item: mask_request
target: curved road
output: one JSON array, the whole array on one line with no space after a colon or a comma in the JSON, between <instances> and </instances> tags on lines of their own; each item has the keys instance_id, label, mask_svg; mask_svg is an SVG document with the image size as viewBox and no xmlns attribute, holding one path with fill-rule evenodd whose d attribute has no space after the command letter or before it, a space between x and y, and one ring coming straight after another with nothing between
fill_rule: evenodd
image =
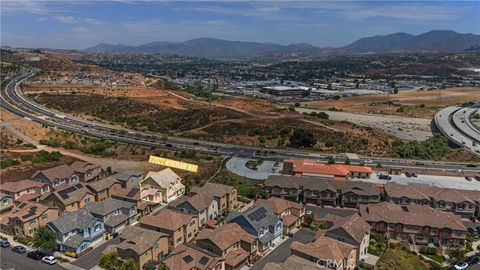
<instances>
[{"instance_id":1,"label":"curved road","mask_svg":"<svg viewBox=\"0 0 480 270\"><path fill-rule=\"evenodd\" d=\"M171 136L165 139L158 135L152 133L140 132L128 129L99 124L75 118L46 108L24 97L19 86L21 82L29 77L34 75L34 71L20 75L12 80L5 88L6 97L2 94L0 102L1 107L21 116L45 125L54 127L74 133L79 133L94 137L115 141L122 143L132 144L150 147L157 147L175 149L188 149L206 153L219 155L247 157L251 158L260 155L264 158L279 160L286 158L307 158L325 161L328 155L323 154L316 152L311 152L298 150L274 149L268 149L257 147L212 142ZM478 171L478 169L465 166L468 164L457 163L433 162L434 161L417 162L410 160L389 159L376 158L371 159L375 165L378 162L392 167L413 168L447 169L451 170L461 168L472 171ZM368 158L351 159L352 163L358 163L362 162ZM336 156L336 161L341 162L345 160L345 156Z\"/></svg>"},{"instance_id":2,"label":"curved road","mask_svg":"<svg viewBox=\"0 0 480 270\"><path fill-rule=\"evenodd\" d=\"M465 147L476 154L480 154L480 132L474 128L470 121L469 115L471 115L476 109L471 107L465 108L458 106L450 106L439 111L435 116L435 124L442 134L451 142L461 147Z\"/></svg>"}]
</instances>

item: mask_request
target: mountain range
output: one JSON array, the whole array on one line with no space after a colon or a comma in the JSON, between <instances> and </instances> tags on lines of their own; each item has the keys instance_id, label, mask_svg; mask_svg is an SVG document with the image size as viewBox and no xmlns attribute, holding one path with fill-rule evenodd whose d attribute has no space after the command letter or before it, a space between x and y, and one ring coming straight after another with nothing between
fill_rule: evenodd
<instances>
[{"instance_id":1,"label":"mountain range","mask_svg":"<svg viewBox=\"0 0 480 270\"><path fill-rule=\"evenodd\" d=\"M104 44L100 44L83 50L89 53L113 53L148 54L152 53L165 54L179 54L194 57L217 58L249 58L283 54L291 55L300 54L318 54L325 50L332 51L332 48L324 49L305 43L283 45L272 43L267 43L236 41L232 41L210 38L200 38L181 42L177 42L159 41L137 46ZM436 30L418 35L414 35L406 33L397 33L386 35L380 35L362 38L346 46L338 48L334 48L333 51L337 50L343 53L357 53L368 52L379 53L403 50L410 51L441 51L454 52L463 51L475 46L480 46L480 35L470 34L463 34L447 30Z\"/></svg>"}]
</instances>

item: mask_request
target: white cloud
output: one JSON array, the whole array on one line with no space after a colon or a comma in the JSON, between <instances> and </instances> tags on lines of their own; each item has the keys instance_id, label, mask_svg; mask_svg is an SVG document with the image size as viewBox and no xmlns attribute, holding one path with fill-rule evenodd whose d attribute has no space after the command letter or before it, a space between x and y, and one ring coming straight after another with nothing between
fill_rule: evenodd
<instances>
[{"instance_id":1,"label":"white cloud","mask_svg":"<svg viewBox=\"0 0 480 270\"><path fill-rule=\"evenodd\" d=\"M99 25L103 23L102 21L94 18L85 18L83 21L88 24L93 25Z\"/></svg>"},{"instance_id":2,"label":"white cloud","mask_svg":"<svg viewBox=\"0 0 480 270\"><path fill-rule=\"evenodd\" d=\"M64 23L68 23L72 24L74 23L78 23L78 20L72 16L55 16L54 19L59 22Z\"/></svg>"}]
</instances>

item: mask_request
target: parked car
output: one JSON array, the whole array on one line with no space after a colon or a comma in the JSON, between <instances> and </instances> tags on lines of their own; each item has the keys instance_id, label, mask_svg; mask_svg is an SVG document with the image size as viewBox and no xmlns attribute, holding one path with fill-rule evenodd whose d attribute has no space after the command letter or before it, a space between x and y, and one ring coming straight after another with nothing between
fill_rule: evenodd
<instances>
[{"instance_id":1,"label":"parked car","mask_svg":"<svg viewBox=\"0 0 480 270\"><path fill-rule=\"evenodd\" d=\"M472 181L472 178L468 176L465 176L465 179L468 181Z\"/></svg>"},{"instance_id":2,"label":"parked car","mask_svg":"<svg viewBox=\"0 0 480 270\"><path fill-rule=\"evenodd\" d=\"M45 252L39 251L34 251L27 253L27 257L38 261L42 259L44 257L48 256L49 254Z\"/></svg>"},{"instance_id":3,"label":"parked car","mask_svg":"<svg viewBox=\"0 0 480 270\"><path fill-rule=\"evenodd\" d=\"M480 176L473 177L475 178L475 180L480 181Z\"/></svg>"},{"instance_id":4,"label":"parked car","mask_svg":"<svg viewBox=\"0 0 480 270\"><path fill-rule=\"evenodd\" d=\"M387 180L391 180L393 178L387 173L379 173L378 176L379 179Z\"/></svg>"},{"instance_id":5,"label":"parked car","mask_svg":"<svg viewBox=\"0 0 480 270\"><path fill-rule=\"evenodd\" d=\"M4 248L10 247L10 244L8 240L0 240L0 246Z\"/></svg>"},{"instance_id":6,"label":"parked car","mask_svg":"<svg viewBox=\"0 0 480 270\"><path fill-rule=\"evenodd\" d=\"M306 213L308 215L312 215L313 212L311 210L307 210Z\"/></svg>"},{"instance_id":7,"label":"parked car","mask_svg":"<svg viewBox=\"0 0 480 270\"><path fill-rule=\"evenodd\" d=\"M364 160L364 164L373 164L373 161L371 160Z\"/></svg>"},{"instance_id":8,"label":"parked car","mask_svg":"<svg viewBox=\"0 0 480 270\"><path fill-rule=\"evenodd\" d=\"M47 257L43 257L42 260L43 262L48 264L51 265L55 264L57 263L57 259L53 256L45 256Z\"/></svg>"},{"instance_id":9,"label":"parked car","mask_svg":"<svg viewBox=\"0 0 480 270\"><path fill-rule=\"evenodd\" d=\"M476 231L479 235L480 233L480 226L477 226L476 229Z\"/></svg>"},{"instance_id":10,"label":"parked car","mask_svg":"<svg viewBox=\"0 0 480 270\"><path fill-rule=\"evenodd\" d=\"M472 234L476 233L476 230L471 227L467 227L469 228L467 229L470 234Z\"/></svg>"},{"instance_id":11,"label":"parked car","mask_svg":"<svg viewBox=\"0 0 480 270\"><path fill-rule=\"evenodd\" d=\"M466 264L467 262L469 266L476 264L478 264L480 262L480 258L476 256L471 256L469 257L465 260Z\"/></svg>"},{"instance_id":12,"label":"parked car","mask_svg":"<svg viewBox=\"0 0 480 270\"><path fill-rule=\"evenodd\" d=\"M416 173L412 172L412 176L414 177L418 177L418 175Z\"/></svg>"},{"instance_id":13,"label":"parked car","mask_svg":"<svg viewBox=\"0 0 480 270\"><path fill-rule=\"evenodd\" d=\"M24 253L26 252L26 248L22 246L18 245L19 246L14 246L12 249L12 251L19 253Z\"/></svg>"},{"instance_id":14,"label":"parked car","mask_svg":"<svg viewBox=\"0 0 480 270\"><path fill-rule=\"evenodd\" d=\"M405 172L405 176L410 178L411 176L412 178L412 174L409 172Z\"/></svg>"},{"instance_id":15,"label":"parked car","mask_svg":"<svg viewBox=\"0 0 480 270\"><path fill-rule=\"evenodd\" d=\"M462 270L467 269L469 265L467 264L469 263L464 262L460 262L454 265L454 266L456 270Z\"/></svg>"}]
</instances>

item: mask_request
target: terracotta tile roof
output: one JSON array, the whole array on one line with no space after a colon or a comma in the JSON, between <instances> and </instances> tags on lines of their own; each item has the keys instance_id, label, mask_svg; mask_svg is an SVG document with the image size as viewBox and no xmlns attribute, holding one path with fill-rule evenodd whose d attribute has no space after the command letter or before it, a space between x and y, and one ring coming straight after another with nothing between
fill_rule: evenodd
<instances>
[{"instance_id":1,"label":"terracotta tile roof","mask_svg":"<svg viewBox=\"0 0 480 270\"><path fill-rule=\"evenodd\" d=\"M225 257L225 263L230 266L235 267L244 261L248 258L250 254L245 250L241 248L237 248L228 252Z\"/></svg>"},{"instance_id":2,"label":"terracotta tile roof","mask_svg":"<svg viewBox=\"0 0 480 270\"><path fill-rule=\"evenodd\" d=\"M334 165L324 164L317 161L305 159L300 159L298 160L284 160L284 163L293 163L293 167L294 173L302 173L319 174L337 176L345 177L349 174L355 172L368 173L372 173L372 169L367 166L345 165Z\"/></svg>"},{"instance_id":3,"label":"terracotta tile roof","mask_svg":"<svg viewBox=\"0 0 480 270\"><path fill-rule=\"evenodd\" d=\"M317 259L329 260L338 261L342 261L346 258L350 257L351 252L355 250L354 246L334 239L323 236L319 236L314 242L306 244L294 241L290 246L292 250L292 255L294 251L310 256Z\"/></svg>"},{"instance_id":4,"label":"terracotta tile roof","mask_svg":"<svg viewBox=\"0 0 480 270\"><path fill-rule=\"evenodd\" d=\"M30 188L41 188L47 185L38 181L34 181L29 179L25 179L27 180L23 180L11 182L5 182L0 185L0 190L14 193L26 190Z\"/></svg>"},{"instance_id":5,"label":"terracotta tile roof","mask_svg":"<svg viewBox=\"0 0 480 270\"><path fill-rule=\"evenodd\" d=\"M56 179L64 179L69 178L74 174L75 174L74 170L69 166L67 164L63 164L63 165L56 166L51 168L39 171L38 171L34 174L33 178L35 178L37 174L42 173L45 177L51 181L53 181Z\"/></svg>"},{"instance_id":6,"label":"terracotta tile roof","mask_svg":"<svg viewBox=\"0 0 480 270\"><path fill-rule=\"evenodd\" d=\"M294 215L289 214L287 215L282 216L282 220L283 220L285 226L289 227L295 224L299 219L300 218Z\"/></svg>"},{"instance_id":7,"label":"terracotta tile roof","mask_svg":"<svg viewBox=\"0 0 480 270\"><path fill-rule=\"evenodd\" d=\"M193 269L204 270L213 270L220 263L224 261L221 257L219 257L212 253L198 247L194 245L188 244L183 244L177 247L162 261L171 270L189 270Z\"/></svg>"},{"instance_id":8,"label":"terracotta tile roof","mask_svg":"<svg viewBox=\"0 0 480 270\"><path fill-rule=\"evenodd\" d=\"M102 191L108 189L113 185L116 183L118 183L117 179L111 176L105 178L85 184L88 187L92 190L97 192Z\"/></svg>"},{"instance_id":9,"label":"terracotta tile roof","mask_svg":"<svg viewBox=\"0 0 480 270\"><path fill-rule=\"evenodd\" d=\"M190 197L186 196L182 196L169 203L169 206L174 207L181 207L184 203L188 204L194 209L199 212L200 212L208 208L211 204L213 200L213 198L211 195L203 193L199 193Z\"/></svg>"},{"instance_id":10,"label":"terracotta tile roof","mask_svg":"<svg viewBox=\"0 0 480 270\"><path fill-rule=\"evenodd\" d=\"M457 216L452 213L446 212L429 207L431 206L413 205L403 206L392 203L382 202L381 203L365 205L360 205L359 208L360 216L368 222L381 222L402 224L420 226L428 226L436 228L448 228L452 230L466 231L466 227L462 222L461 217Z\"/></svg>"},{"instance_id":11,"label":"terracotta tile roof","mask_svg":"<svg viewBox=\"0 0 480 270\"><path fill-rule=\"evenodd\" d=\"M145 216L140 219L139 223L158 228L162 228L171 231L177 231L180 227L185 226L191 222L191 220L195 218L194 216L183 213L169 209L162 209L155 215L149 215Z\"/></svg>"},{"instance_id":12,"label":"terracotta tile roof","mask_svg":"<svg viewBox=\"0 0 480 270\"><path fill-rule=\"evenodd\" d=\"M214 197L220 198L232 192L232 191L235 187L227 185L216 183L207 182L203 187L198 187L196 186L192 187L191 192L194 193L204 193L212 195Z\"/></svg>"},{"instance_id":13,"label":"terracotta tile roof","mask_svg":"<svg viewBox=\"0 0 480 270\"><path fill-rule=\"evenodd\" d=\"M75 172L84 173L85 173L89 170L93 170L99 167L101 167L100 166L83 161L74 161L70 166Z\"/></svg>"},{"instance_id":14,"label":"terracotta tile roof","mask_svg":"<svg viewBox=\"0 0 480 270\"><path fill-rule=\"evenodd\" d=\"M125 250L129 249L133 251L138 255L142 255L143 254L150 249L154 247L158 240L162 237L168 237L168 235L163 233L150 230L136 226L127 226L121 233L119 237L123 240L118 246L120 248Z\"/></svg>"},{"instance_id":15,"label":"terracotta tile roof","mask_svg":"<svg viewBox=\"0 0 480 270\"><path fill-rule=\"evenodd\" d=\"M209 240L220 249L223 251L230 247L236 243L243 241L249 243L253 243L255 240L257 238L247 232L239 225L235 223L229 223L222 226L215 230L205 229L201 231L196 237L197 241L208 239Z\"/></svg>"},{"instance_id":16,"label":"terracotta tile roof","mask_svg":"<svg viewBox=\"0 0 480 270\"><path fill-rule=\"evenodd\" d=\"M271 197L267 199L259 199L255 201L255 205L259 205L261 204L265 205L271 209L275 214L279 215L285 211L292 208L295 209L301 209L304 207L299 203L290 201L276 197Z\"/></svg>"},{"instance_id":17,"label":"terracotta tile roof","mask_svg":"<svg viewBox=\"0 0 480 270\"><path fill-rule=\"evenodd\" d=\"M29 202L25 202L20 204L12 210L12 212L7 216L10 218L17 218L21 220L22 222L26 222L39 217L49 209L50 207L37 203Z\"/></svg>"},{"instance_id":18,"label":"terracotta tile roof","mask_svg":"<svg viewBox=\"0 0 480 270\"><path fill-rule=\"evenodd\" d=\"M357 214L345 217L340 217L334 221L333 225L326 232L332 232L338 230L342 230L352 237L356 242L361 243L365 236L370 230L370 225L361 217Z\"/></svg>"},{"instance_id":19,"label":"terracotta tile roof","mask_svg":"<svg viewBox=\"0 0 480 270\"><path fill-rule=\"evenodd\" d=\"M404 185L392 182L385 185L385 192L391 197L395 198L399 198L404 197L412 199L419 199L441 201L457 203L461 203L466 202L473 204L480 201L480 191L470 190L462 190L456 189L442 188L431 186L423 186L411 184L409 185Z\"/></svg>"},{"instance_id":20,"label":"terracotta tile roof","mask_svg":"<svg viewBox=\"0 0 480 270\"><path fill-rule=\"evenodd\" d=\"M20 202L25 202L34 200L40 197L42 195L38 192L33 192L35 193L30 193L21 195L21 196L16 199L15 200L15 201Z\"/></svg>"}]
</instances>

